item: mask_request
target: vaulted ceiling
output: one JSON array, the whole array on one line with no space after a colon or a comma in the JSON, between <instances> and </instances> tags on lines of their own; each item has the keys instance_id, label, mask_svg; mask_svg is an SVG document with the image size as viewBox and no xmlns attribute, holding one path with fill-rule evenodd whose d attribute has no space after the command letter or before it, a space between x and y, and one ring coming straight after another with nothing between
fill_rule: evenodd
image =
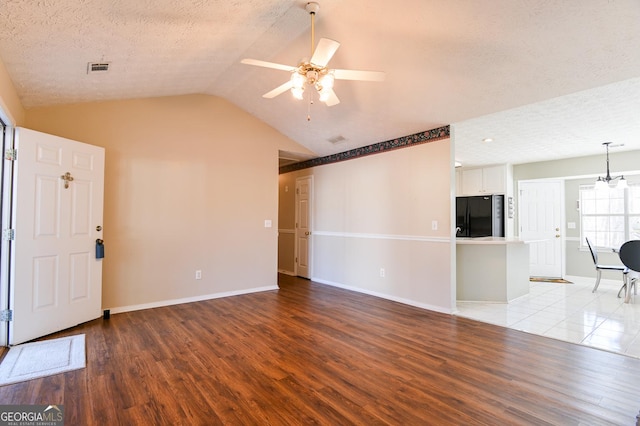
<instances>
[{"instance_id":1,"label":"vaulted ceiling","mask_svg":"<svg viewBox=\"0 0 640 426\"><path fill-rule=\"evenodd\" d=\"M289 79L289 72L240 64L243 57L293 65L311 54L311 26L304 0L60 0L52 1L4 0L0 12L0 55L26 108L90 101L200 93L222 96L319 155L323 156L453 123L456 157L468 166L506 162L516 163L602 153L602 142L610 140L623 145L625 150L640 149L640 3L636 0L536 0L526 1L410 0L395 2L381 0L321 0L315 26L316 39L327 37L342 43L328 65L332 68L385 71L385 82L336 81L335 90L341 102L331 108L319 102L297 101L288 92L269 100L261 96ZM87 63L109 62L109 72L88 74ZM481 141L488 137L495 139L490 145Z\"/></svg>"}]
</instances>

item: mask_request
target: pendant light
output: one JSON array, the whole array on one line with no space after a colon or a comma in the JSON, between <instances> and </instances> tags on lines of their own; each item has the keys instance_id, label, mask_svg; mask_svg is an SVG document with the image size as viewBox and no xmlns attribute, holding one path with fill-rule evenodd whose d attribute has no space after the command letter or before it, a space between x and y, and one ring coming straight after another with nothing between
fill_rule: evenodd
<instances>
[{"instance_id":1,"label":"pendant light","mask_svg":"<svg viewBox=\"0 0 640 426\"><path fill-rule=\"evenodd\" d=\"M606 176L604 177L599 176L595 183L595 189L597 190L608 189L610 181L614 180L618 180L616 188L620 189L624 189L628 187L627 182L623 175L615 177L611 177L610 173L609 164L609 145L613 142L606 142L602 144L606 147Z\"/></svg>"}]
</instances>

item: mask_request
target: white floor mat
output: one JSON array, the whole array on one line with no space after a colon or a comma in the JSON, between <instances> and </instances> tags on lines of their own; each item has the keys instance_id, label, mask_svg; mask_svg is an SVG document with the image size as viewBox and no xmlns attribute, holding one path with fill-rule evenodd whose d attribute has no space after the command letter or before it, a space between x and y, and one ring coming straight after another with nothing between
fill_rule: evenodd
<instances>
[{"instance_id":1,"label":"white floor mat","mask_svg":"<svg viewBox=\"0 0 640 426\"><path fill-rule=\"evenodd\" d=\"M85 347L85 334L23 344L11 347L0 365L0 386L43 377L83 368L86 364Z\"/></svg>"}]
</instances>

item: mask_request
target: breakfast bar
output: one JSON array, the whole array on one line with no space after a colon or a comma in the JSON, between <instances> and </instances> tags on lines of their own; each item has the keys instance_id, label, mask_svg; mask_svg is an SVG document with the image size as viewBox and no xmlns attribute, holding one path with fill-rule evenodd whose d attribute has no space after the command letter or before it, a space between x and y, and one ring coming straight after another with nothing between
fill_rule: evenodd
<instances>
[{"instance_id":1,"label":"breakfast bar","mask_svg":"<svg viewBox=\"0 0 640 426\"><path fill-rule=\"evenodd\" d=\"M464 301L479 301L508 302L529 293L529 244L525 241L519 239L499 237L480 237L478 238L456 238L456 250L457 300Z\"/></svg>"}]
</instances>

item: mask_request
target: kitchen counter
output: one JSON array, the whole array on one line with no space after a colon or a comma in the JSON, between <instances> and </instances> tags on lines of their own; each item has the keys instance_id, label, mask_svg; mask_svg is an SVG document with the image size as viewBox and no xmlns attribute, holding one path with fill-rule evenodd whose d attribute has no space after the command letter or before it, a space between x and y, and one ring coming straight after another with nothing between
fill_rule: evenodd
<instances>
[{"instance_id":1,"label":"kitchen counter","mask_svg":"<svg viewBox=\"0 0 640 426\"><path fill-rule=\"evenodd\" d=\"M456 238L456 247L457 300L466 301L479 301L508 302L529 293L529 242L515 238L489 237L480 237L478 238Z\"/></svg>"},{"instance_id":2,"label":"kitchen counter","mask_svg":"<svg viewBox=\"0 0 640 426\"><path fill-rule=\"evenodd\" d=\"M492 237L460 237L456 239L456 244L525 244L529 242L517 238Z\"/></svg>"}]
</instances>

